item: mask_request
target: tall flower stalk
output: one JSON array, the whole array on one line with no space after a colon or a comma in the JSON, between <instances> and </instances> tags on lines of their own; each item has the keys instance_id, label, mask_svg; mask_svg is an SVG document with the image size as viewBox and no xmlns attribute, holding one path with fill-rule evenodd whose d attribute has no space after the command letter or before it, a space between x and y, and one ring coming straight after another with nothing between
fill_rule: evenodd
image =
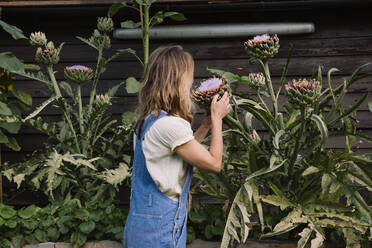
<instances>
[{"instance_id":1,"label":"tall flower stalk","mask_svg":"<svg viewBox=\"0 0 372 248\"><path fill-rule=\"evenodd\" d=\"M136 0L128 4L126 2L116 3L111 6L108 12L108 17L113 17L117 13L119 9L124 7L128 8L133 9L139 13L139 21L127 20L121 23L121 28L126 28L133 29L140 28L142 41L143 53L143 59L141 60L138 56L133 53L139 61L143 67L143 76L146 71L149 57L150 41L149 33L151 28L163 22L167 18L177 21L181 21L186 20L182 13L174 12L168 12L160 11L156 12L152 17L150 14L150 9L152 4L156 2L156 0ZM126 88L128 93L138 93L141 87L141 83L137 79L133 77L126 78Z\"/></svg>"},{"instance_id":2,"label":"tall flower stalk","mask_svg":"<svg viewBox=\"0 0 372 248\"><path fill-rule=\"evenodd\" d=\"M273 108L274 116L275 120L277 118L278 112L278 104L277 102L278 100L275 95L272 83L270 74L269 65L267 60L263 61L265 62L260 61L260 63L263 69L266 80L266 84L268 88Z\"/></svg>"},{"instance_id":3,"label":"tall flower stalk","mask_svg":"<svg viewBox=\"0 0 372 248\"><path fill-rule=\"evenodd\" d=\"M143 5L143 8L142 7L142 5L140 5L141 15L142 31L143 29L142 35L143 47L144 57L143 61L144 73L147 69L149 54L149 23L150 19L149 18L149 13L151 5L151 3L147 3ZM142 8L143 9L143 13L142 12ZM142 17L143 14L143 18Z\"/></svg>"}]
</instances>

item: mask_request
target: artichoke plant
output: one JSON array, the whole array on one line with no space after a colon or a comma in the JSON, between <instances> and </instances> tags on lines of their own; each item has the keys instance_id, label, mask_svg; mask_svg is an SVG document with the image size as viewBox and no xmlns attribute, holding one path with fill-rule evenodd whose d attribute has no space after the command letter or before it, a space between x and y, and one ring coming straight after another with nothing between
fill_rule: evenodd
<instances>
[{"instance_id":1,"label":"artichoke plant","mask_svg":"<svg viewBox=\"0 0 372 248\"><path fill-rule=\"evenodd\" d=\"M280 46L279 43L279 39L276 34L272 36L265 34L261 35L256 36L252 39L245 42L244 44L246 52L251 56L258 59L265 60L274 57L278 52Z\"/></svg>"},{"instance_id":2,"label":"artichoke plant","mask_svg":"<svg viewBox=\"0 0 372 248\"><path fill-rule=\"evenodd\" d=\"M123 150L130 147L134 120L134 115L125 114L118 126L117 120L112 119L108 109L111 104L111 100L123 83L116 85L103 94L97 94L97 86L109 63L124 53L136 54L132 49L120 49L110 56L106 56L104 50L110 46L110 38L107 32L111 29L110 19L100 18L97 25L100 30L94 29L92 36L92 41L78 36L77 38L97 51L97 65L95 69L80 65L67 66L63 69L66 80L76 85L71 85L63 81L58 80L54 66L59 62L59 54L64 43L55 48L53 41L48 41L45 34L41 32L35 32L30 35L30 44L37 47L35 58L39 65L25 64L13 55L1 57L7 59L0 66L13 74L44 83L52 90L50 98L44 102L25 118L19 117L22 122L47 135L53 143L45 143L44 149L34 153L31 158L19 163L3 166L0 173L6 172L9 180L17 183L17 185L26 184L36 190L42 190L49 198L50 202L74 199L83 202L95 202L105 199L113 199L118 185L131 175L123 171L127 169L125 165L130 163L130 156ZM51 103L59 109L63 118L58 122L46 122L41 118L34 118ZM83 104L83 97L81 93L82 84L91 80L89 102ZM11 90L10 84L2 83L5 79L0 73L0 98L8 93L4 89ZM16 97L24 97L26 93L22 93L17 89L13 89L11 93ZM10 113L1 120L10 122L12 117ZM8 144L20 147L13 140L9 139ZM67 171L56 171L52 168L63 168ZM76 155L76 160L70 157ZM63 161L64 167L59 163ZM47 168L48 175L44 173Z\"/></svg>"},{"instance_id":3,"label":"artichoke plant","mask_svg":"<svg viewBox=\"0 0 372 248\"><path fill-rule=\"evenodd\" d=\"M201 82L199 87L198 87L192 91L192 97L197 104L201 107L207 109L209 109L210 105L215 94L219 94L218 100L221 99L221 98L226 91L230 94L231 94L231 90L228 83L227 79L221 76L222 77L216 77L210 78Z\"/></svg>"},{"instance_id":4,"label":"artichoke plant","mask_svg":"<svg viewBox=\"0 0 372 248\"><path fill-rule=\"evenodd\" d=\"M276 54L279 47L277 36L262 35L246 42L245 47L247 51L261 67L263 74L253 74L242 76L220 70L208 70L220 76L227 75L231 83L236 82L245 84L253 88L257 87L256 98L236 92L232 94L234 106L223 122L230 128L224 131L224 165L221 173L217 175L196 171L195 176L198 180L192 190L197 194L202 193L215 197L225 202L228 214L220 248L235 247L236 243L245 243L250 234L260 233L259 238L287 235L287 239L298 238L298 248L320 248L328 237L336 236L342 247L372 247L372 212L369 199L364 196L372 192L371 154L357 154L359 141L372 143L372 138L358 130L355 121L356 112L367 98L367 93L352 106L346 108L343 101L348 88L359 80L371 75L359 73L369 64L359 66L345 82L335 87L332 83L331 74L338 70L334 67L327 72L327 80L323 80L322 68L320 65L313 79L297 79L285 84L290 59L287 59L279 85L275 90L272 84L268 59ZM326 148L330 137L338 137L345 140L345 149L341 151L333 151ZM285 97L289 100L279 108L279 97ZM198 97L203 101L206 97L201 86ZM322 90L322 83L326 81L329 88ZM271 99L272 109L267 105L268 101L263 96ZM263 131L260 135L254 130L258 127ZM265 83L267 91L260 88ZM282 89L286 91L285 95L281 94ZM251 122L254 117L255 125Z\"/></svg>"}]
</instances>

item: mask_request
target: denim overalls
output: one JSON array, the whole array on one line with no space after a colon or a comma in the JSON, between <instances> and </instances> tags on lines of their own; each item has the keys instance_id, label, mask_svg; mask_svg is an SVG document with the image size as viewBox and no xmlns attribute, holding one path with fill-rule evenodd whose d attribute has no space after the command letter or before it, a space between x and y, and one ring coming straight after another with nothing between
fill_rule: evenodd
<instances>
[{"instance_id":1,"label":"denim overalls","mask_svg":"<svg viewBox=\"0 0 372 248\"><path fill-rule=\"evenodd\" d=\"M130 209L124 230L123 241L123 248L186 248L187 220L187 215L188 195L192 174L193 166L188 166L187 178L178 202L169 198L160 191L154 182L146 167L146 163L142 148L142 142L147 131L157 119L153 113L144 122L140 138L136 137L136 140L133 163L130 204ZM168 114L162 111L157 118L160 119Z\"/></svg>"}]
</instances>

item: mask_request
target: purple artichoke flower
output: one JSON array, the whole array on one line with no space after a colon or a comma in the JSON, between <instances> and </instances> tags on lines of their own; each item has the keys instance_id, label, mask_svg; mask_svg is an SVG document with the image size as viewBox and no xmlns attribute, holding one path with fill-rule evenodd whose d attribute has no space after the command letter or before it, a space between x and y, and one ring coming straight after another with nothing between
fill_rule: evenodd
<instances>
[{"instance_id":1,"label":"purple artichoke flower","mask_svg":"<svg viewBox=\"0 0 372 248\"><path fill-rule=\"evenodd\" d=\"M209 109L210 105L215 94L219 94L218 100L221 99L221 98L226 91L230 94L231 90L225 77L214 77L209 79L205 80L200 83L199 87L192 91L192 97L197 104L206 109Z\"/></svg>"},{"instance_id":2,"label":"purple artichoke flower","mask_svg":"<svg viewBox=\"0 0 372 248\"><path fill-rule=\"evenodd\" d=\"M276 34L272 36L270 36L267 34L262 34L264 35L260 35L256 36L252 39L245 42L244 44L246 52L251 56L258 59L265 60L274 57L278 52L280 46L279 43L279 39Z\"/></svg>"},{"instance_id":3,"label":"purple artichoke flower","mask_svg":"<svg viewBox=\"0 0 372 248\"><path fill-rule=\"evenodd\" d=\"M222 83L222 80L223 79L214 77L215 78L206 79L208 80L203 81L199 87L199 91L202 92L204 92L218 88Z\"/></svg>"}]
</instances>

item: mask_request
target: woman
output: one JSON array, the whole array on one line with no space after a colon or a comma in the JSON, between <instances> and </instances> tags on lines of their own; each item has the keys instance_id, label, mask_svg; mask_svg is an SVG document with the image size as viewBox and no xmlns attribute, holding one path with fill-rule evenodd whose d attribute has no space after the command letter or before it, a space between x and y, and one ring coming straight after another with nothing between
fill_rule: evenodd
<instances>
[{"instance_id":1,"label":"woman","mask_svg":"<svg viewBox=\"0 0 372 248\"><path fill-rule=\"evenodd\" d=\"M218 173L221 169L223 149L222 128L222 119L231 110L227 93L217 102L218 95L215 95L212 102L210 115L205 115L203 123L194 134L191 127L194 109L190 94L190 90L193 82L194 64L191 54L183 51L181 46L166 46L157 48L150 56L148 66L139 96L139 105L137 110L138 118L134 140L134 153L130 205L130 209L124 230L123 248L130 248L186 247L187 199L191 180L193 165L199 169ZM211 128L212 137L209 151L200 144L206 135Z\"/></svg>"}]
</instances>

